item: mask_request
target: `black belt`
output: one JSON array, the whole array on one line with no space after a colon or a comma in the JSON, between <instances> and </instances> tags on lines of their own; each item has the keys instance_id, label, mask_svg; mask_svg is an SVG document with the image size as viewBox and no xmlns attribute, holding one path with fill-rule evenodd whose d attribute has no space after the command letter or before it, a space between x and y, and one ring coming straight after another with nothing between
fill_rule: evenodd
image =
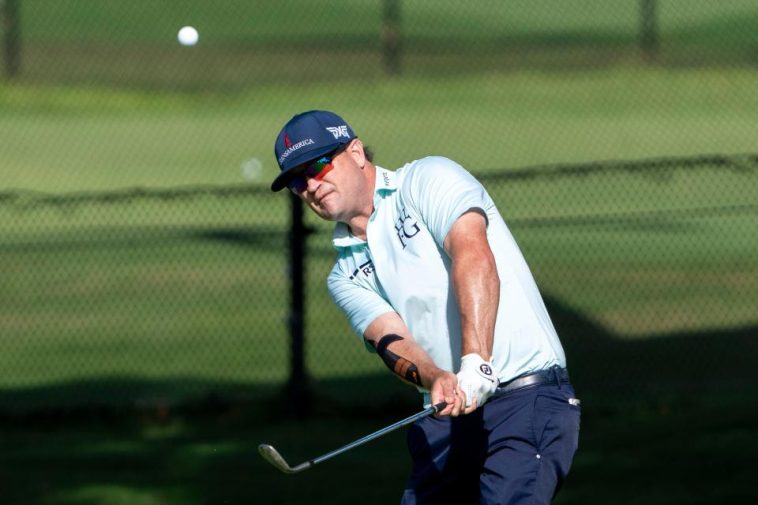
<instances>
[{"instance_id":1,"label":"black belt","mask_svg":"<svg viewBox=\"0 0 758 505\"><path fill-rule=\"evenodd\" d=\"M551 368L526 374L515 378L509 381L500 383L495 394L503 394L527 387L542 384L554 384L559 385L562 383L569 383L570 381L568 372L566 368L562 368L557 365Z\"/></svg>"}]
</instances>

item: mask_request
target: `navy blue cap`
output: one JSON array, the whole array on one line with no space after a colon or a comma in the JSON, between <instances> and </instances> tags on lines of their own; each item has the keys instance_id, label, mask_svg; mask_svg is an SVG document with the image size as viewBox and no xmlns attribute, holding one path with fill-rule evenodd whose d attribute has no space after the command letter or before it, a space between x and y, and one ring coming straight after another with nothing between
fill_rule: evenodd
<instances>
[{"instance_id":1,"label":"navy blue cap","mask_svg":"<svg viewBox=\"0 0 758 505\"><path fill-rule=\"evenodd\" d=\"M275 155L281 171L271 185L271 191L279 191L285 187L291 174L292 170L306 162L314 160L337 149L353 140L356 136L350 126L339 116L329 111L312 110L296 115L283 127L275 142Z\"/></svg>"}]
</instances>

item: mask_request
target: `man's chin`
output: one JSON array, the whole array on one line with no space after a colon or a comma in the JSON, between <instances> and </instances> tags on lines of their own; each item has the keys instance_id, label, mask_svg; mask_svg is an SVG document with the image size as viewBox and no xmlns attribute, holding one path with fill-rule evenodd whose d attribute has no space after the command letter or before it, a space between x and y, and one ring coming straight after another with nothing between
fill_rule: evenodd
<instances>
[{"instance_id":1,"label":"man's chin","mask_svg":"<svg viewBox=\"0 0 758 505\"><path fill-rule=\"evenodd\" d=\"M337 221L338 210L333 206L323 200L322 200L316 209L316 213L323 219L330 221Z\"/></svg>"},{"instance_id":2,"label":"man's chin","mask_svg":"<svg viewBox=\"0 0 758 505\"><path fill-rule=\"evenodd\" d=\"M321 210L325 212L330 212L334 210L334 206L332 201L333 193L329 193L319 200L318 206Z\"/></svg>"}]
</instances>

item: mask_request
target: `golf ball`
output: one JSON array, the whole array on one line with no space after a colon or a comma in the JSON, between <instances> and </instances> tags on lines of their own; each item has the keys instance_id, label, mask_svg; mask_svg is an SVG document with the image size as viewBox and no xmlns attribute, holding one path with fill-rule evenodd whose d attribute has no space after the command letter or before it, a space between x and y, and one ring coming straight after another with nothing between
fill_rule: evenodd
<instances>
[{"instance_id":1,"label":"golf ball","mask_svg":"<svg viewBox=\"0 0 758 505\"><path fill-rule=\"evenodd\" d=\"M185 46L193 46L197 43L199 39L199 35L197 31L194 27L190 26L183 26L179 31L177 36L179 43Z\"/></svg>"}]
</instances>

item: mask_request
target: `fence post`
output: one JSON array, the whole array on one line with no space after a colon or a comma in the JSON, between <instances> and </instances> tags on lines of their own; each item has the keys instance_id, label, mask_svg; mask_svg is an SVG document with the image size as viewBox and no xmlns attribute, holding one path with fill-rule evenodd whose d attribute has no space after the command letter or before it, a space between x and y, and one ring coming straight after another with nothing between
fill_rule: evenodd
<instances>
[{"instance_id":1,"label":"fence post","mask_svg":"<svg viewBox=\"0 0 758 505\"><path fill-rule=\"evenodd\" d=\"M305 254L308 231L304 224L303 215L303 204L300 198L288 191L291 204L291 222L289 238L290 308L289 316L290 348L290 373L288 383L286 387L286 404L290 415L301 418L308 414L310 400L308 380L305 368L304 324L305 318Z\"/></svg>"},{"instance_id":2,"label":"fence post","mask_svg":"<svg viewBox=\"0 0 758 505\"><path fill-rule=\"evenodd\" d=\"M11 79L17 76L20 70L20 30L19 7L19 0L0 0L0 25L4 34L4 39L3 43L4 47L5 72L8 79Z\"/></svg>"},{"instance_id":3,"label":"fence post","mask_svg":"<svg viewBox=\"0 0 758 505\"><path fill-rule=\"evenodd\" d=\"M388 74L393 75L399 75L400 71L400 41L401 37L400 22L400 0L383 0L383 13L381 37L383 57L385 68Z\"/></svg>"},{"instance_id":4,"label":"fence post","mask_svg":"<svg viewBox=\"0 0 758 505\"><path fill-rule=\"evenodd\" d=\"M657 0L640 0L640 43L643 59L648 62L652 62L656 60L659 47L658 18L657 13Z\"/></svg>"}]
</instances>

